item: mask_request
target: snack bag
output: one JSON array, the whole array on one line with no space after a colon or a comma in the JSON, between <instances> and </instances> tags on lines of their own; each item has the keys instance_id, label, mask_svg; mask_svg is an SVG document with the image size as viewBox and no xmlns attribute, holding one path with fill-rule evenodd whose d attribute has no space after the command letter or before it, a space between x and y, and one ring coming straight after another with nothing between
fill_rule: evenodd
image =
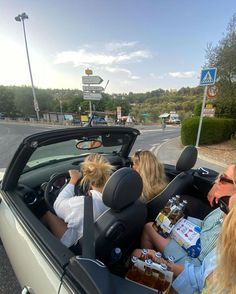
<instances>
[{"instance_id":1,"label":"snack bag","mask_svg":"<svg viewBox=\"0 0 236 294\"><path fill-rule=\"evenodd\" d=\"M194 257L194 258L199 256L201 250L200 237L200 233L201 229L200 227L185 219L181 219L174 227L171 232L171 238L173 238L182 248L186 250L189 256Z\"/></svg>"}]
</instances>

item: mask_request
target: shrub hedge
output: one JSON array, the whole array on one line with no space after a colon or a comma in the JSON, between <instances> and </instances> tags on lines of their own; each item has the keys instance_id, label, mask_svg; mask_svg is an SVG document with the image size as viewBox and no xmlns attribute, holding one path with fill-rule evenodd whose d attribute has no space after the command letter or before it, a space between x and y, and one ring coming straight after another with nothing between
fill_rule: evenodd
<instances>
[{"instance_id":1,"label":"shrub hedge","mask_svg":"<svg viewBox=\"0 0 236 294\"><path fill-rule=\"evenodd\" d=\"M205 117L203 118L199 144L202 145L209 145L219 143L227 140L231 138L231 136L235 134L236 130L236 119L213 118ZM200 117L194 117L183 120L181 128L181 140L183 145L188 145L190 144L195 145L196 143L199 121Z\"/></svg>"}]
</instances>

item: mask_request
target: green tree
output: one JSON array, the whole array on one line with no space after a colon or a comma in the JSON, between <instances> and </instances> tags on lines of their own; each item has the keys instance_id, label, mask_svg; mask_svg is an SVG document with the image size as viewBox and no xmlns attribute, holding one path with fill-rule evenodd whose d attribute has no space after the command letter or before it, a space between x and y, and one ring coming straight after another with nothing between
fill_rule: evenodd
<instances>
[{"instance_id":1,"label":"green tree","mask_svg":"<svg viewBox=\"0 0 236 294\"><path fill-rule=\"evenodd\" d=\"M7 116L11 116L15 115L16 109L15 110L14 97L14 93L6 88L7 87L1 86L0 87L0 112L2 112L6 113Z\"/></svg>"},{"instance_id":2,"label":"green tree","mask_svg":"<svg viewBox=\"0 0 236 294\"><path fill-rule=\"evenodd\" d=\"M223 117L229 117L236 118L236 13L235 13L229 23L227 29L226 34L223 39L219 41L218 45L214 47L211 45L208 46L207 51L208 66L212 66L217 68L217 79L218 93L217 98L215 102L216 106L216 115Z\"/></svg>"}]
</instances>

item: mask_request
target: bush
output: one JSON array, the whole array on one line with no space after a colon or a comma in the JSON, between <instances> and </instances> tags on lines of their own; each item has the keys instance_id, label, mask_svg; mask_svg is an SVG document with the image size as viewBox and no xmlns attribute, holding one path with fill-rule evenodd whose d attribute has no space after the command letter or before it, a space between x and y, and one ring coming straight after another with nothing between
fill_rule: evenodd
<instances>
[{"instance_id":1,"label":"bush","mask_svg":"<svg viewBox=\"0 0 236 294\"><path fill-rule=\"evenodd\" d=\"M219 143L224 141L229 140L236 130L236 120L232 119L228 119L214 118L204 117L203 119L200 137L199 144L203 145L205 144L207 145ZM191 144L195 146L197 137L199 122L199 117L194 117L186 119L182 122L181 133L181 140L183 145L187 145Z\"/></svg>"}]
</instances>

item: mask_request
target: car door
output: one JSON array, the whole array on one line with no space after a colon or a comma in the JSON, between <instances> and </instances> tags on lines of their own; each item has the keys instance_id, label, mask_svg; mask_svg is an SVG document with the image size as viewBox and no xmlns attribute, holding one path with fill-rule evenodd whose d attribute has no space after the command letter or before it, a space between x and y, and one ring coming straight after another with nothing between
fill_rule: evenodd
<instances>
[{"instance_id":1,"label":"car door","mask_svg":"<svg viewBox=\"0 0 236 294\"><path fill-rule=\"evenodd\" d=\"M7 193L1 192L0 197L0 235L5 249L18 280L22 288L28 289L28 293L58 293L65 266L72 254L66 249L56 240L53 239L51 235L47 236L44 231L41 240L38 236L38 233L43 229L41 223L36 220L29 210L20 203L16 202L12 203L11 198L15 196ZM32 228L26 223L31 222ZM62 258L62 254L66 255Z\"/></svg>"}]
</instances>

